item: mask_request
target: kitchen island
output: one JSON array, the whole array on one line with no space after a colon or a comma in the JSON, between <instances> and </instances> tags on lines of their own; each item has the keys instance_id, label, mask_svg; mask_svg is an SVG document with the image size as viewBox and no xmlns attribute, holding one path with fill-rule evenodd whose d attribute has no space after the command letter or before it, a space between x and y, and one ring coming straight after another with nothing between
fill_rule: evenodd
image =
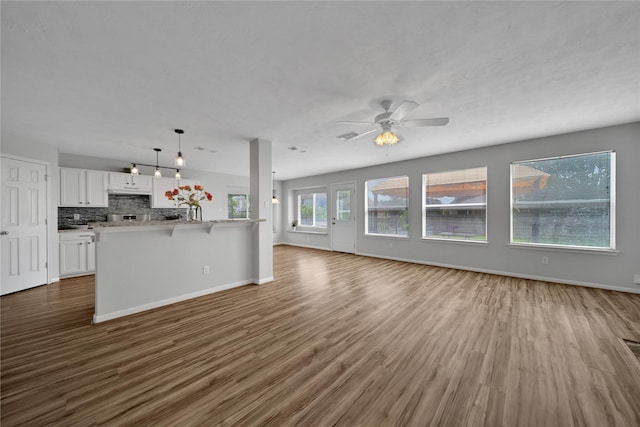
<instances>
[{"instance_id":1,"label":"kitchen island","mask_svg":"<svg viewBox=\"0 0 640 427\"><path fill-rule=\"evenodd\" d=\"M252 283L262 284L271 281L272 277L264 278L254 277L254 263L256 256L254 248L254 230L267 225L264 219L249 220L175 221L141 221L92 224L96 239L95 311L93 321L100 322L223 290Z\"/></svg>"}]
</instances>

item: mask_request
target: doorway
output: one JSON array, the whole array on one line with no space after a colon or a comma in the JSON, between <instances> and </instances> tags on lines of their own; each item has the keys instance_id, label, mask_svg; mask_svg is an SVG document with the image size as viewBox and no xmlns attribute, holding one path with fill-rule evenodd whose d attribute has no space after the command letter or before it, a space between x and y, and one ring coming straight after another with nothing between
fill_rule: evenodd
<instances>
[{"instance_id":1,"label":"doorway","mask_svg":"<svg viewBox=\"0 0 640 427\"><path fill-rule=\"evenodd\" d=\"M44 164L2 156L1 161L1 188L0 195L2 202L0 229L1 250L0 285L0 296L40 285L47 284L47 185L46 180L47 166Z\"/></svg>"},{"instance_id":2,"label":"doorway","mask_svg":"<svg viewBox=\"0 0 640 427\"><path fill-rule=\"evenodd\" d=\"M355 187L355 182L351 183L332 184L332 225L331 234L332 250L342 252L351 253L355 253L355 235L356 229L355 220L356 216L355 209L356 192Z\"/></svg>"}]
</instances>

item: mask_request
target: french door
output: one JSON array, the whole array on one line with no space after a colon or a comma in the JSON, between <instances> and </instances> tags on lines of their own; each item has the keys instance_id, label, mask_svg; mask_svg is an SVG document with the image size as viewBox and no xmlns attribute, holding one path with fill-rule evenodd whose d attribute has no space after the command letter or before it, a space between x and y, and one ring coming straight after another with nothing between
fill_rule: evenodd
<instances>
[{"instance_id":1,"label":"french door","mask_svg":"<svg viewBox=\"0 0 640 427\"><path fill-rule=\"evenodd\" d=\"M356 230L355 221L356 216L355 213L355 183L332 184L332 221L331 223L332 250L342 252L351 253L355 253L355 234Z\"/></svg>"},{"instance_id":2,"label":"french door","mask_svg":"<svg viewBox=\"0 0 640 427\"><path fill-rule=\"evenodd\" d=\"M0 294L2 295L26 289L47 283L47 226L46 222L47 214L46 198L47 189L45 165L6 157L1 158L1 210L0 233L1 249Z\"/></svg>"}]
</instances>

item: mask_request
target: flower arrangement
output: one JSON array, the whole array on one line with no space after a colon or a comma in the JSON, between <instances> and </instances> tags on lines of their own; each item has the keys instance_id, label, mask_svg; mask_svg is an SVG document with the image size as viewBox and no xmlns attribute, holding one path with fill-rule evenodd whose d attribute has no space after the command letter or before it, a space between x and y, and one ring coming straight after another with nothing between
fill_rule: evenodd
<instances>
[{"instance_id":1,"label":"flower arrangement","mask_svg":"<svg viewBox=\"0 0 640 427\"><path fill-rule=\"evenodd\" d=\"M211 193L205 191L201 185L194 185L193 189L188 184L174 189L166 191L165 195L168 199L176 202L178 206L186 205L192 208L200 206L200 201L205 200L211 201L213 197Z\"/></svg>"}]
</instances>

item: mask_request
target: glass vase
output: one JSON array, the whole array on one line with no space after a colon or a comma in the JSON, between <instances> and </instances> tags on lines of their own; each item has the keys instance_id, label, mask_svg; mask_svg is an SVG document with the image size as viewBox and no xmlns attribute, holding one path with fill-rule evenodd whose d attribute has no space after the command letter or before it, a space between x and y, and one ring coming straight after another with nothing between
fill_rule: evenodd
<instances>
[{"instance_id":1,"label":"glass vase","mask_svg":"<svg viewBox=\"0 0 640 427\"><path fill-rule=\"evenodd\" d=\"M197 207L189 207L187 211L187 221L195 221L197 218Z\"/></svg>"}]
</instances>

